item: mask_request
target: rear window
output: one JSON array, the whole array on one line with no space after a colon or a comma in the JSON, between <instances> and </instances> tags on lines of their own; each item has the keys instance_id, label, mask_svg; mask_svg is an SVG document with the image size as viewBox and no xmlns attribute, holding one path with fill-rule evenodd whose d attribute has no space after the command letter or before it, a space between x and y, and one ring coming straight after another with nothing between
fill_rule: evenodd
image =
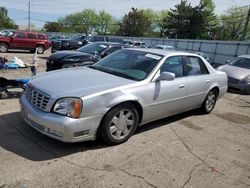
<instances>
[{"instance_id":1,"label":"rear window","mask_svg":"<svg viewBox=\"0 0 250 188\"><path fill-rule=\"evenodd\" d=\"M32 33L28 33L27 36L27 38L32 39L36 39L36 35Z\"/></svg>"},{"instance_id":2,"label":"rear window","mask_svg":"<svg viewBox=\"0 0 250 188\"><path fill-rule=\"evenodd\" d=\"M190 76L198 75L209 74L209 73L203 61L198 57L191 57L191 56L186 58L187 60L187 75Z\"/></svg>"},{"instance_id":3,"label":"rear window","mask_svg":"<svg viewBox=\"0 0 250 188\"><path fill-rule=\"evenodd\" d=\"M43 39L44 40L45 39L44 35L38 34L38 39Z\"/></svg>"}]
</instances>

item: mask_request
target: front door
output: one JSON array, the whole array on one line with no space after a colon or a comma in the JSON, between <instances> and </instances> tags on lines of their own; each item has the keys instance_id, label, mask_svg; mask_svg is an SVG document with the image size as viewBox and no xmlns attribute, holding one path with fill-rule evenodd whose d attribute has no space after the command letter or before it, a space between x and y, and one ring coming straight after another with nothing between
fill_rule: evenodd
<instances>
[{"instance_id":1,"label":"front door","mask_svg":"<svg viewBox=\"0 0 250 188\"><path fill-rule=\"evenodd\" d=\"M176 78L171 81L162 80L153 82L149 84L148 95L150 101L147 109L144 113L144 121L157 119L161 118L181 112L186 110L187 106L186 104L187 88L187 79L184 75L183 61L183 57L179 56L174 56L168 58L161 67L159 71L159 75L162 72L171 72L175 74Z\"/></svg>"}]
</instances>

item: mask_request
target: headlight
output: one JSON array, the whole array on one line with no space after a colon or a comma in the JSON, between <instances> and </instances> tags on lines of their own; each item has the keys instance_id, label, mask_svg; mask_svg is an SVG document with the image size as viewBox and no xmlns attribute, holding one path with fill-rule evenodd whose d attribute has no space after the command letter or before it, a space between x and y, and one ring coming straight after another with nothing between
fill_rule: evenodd
<instances>
[{"instance_id":1,"label":"headlight","mask_svg":"<svg viewBox=\"0 0 250 188\"><path fill-rule=\"evenodd\" d=\"M248 76L244 78L241 82L243 84L250 84L250 75L248 75Z\"/></svg>"},{"instance_id":2,"label":"headlight","mask_svg":"<svg viewBox=\"0 0 250 188\"><path fill-rule=\"evenodd\" d=\"M80 42L78 42L79 45L83 45L82 44L81 40Z\"/></svg>"},{"instance_id":3,"label":"headlight","mask_svg":"<svg viewBox=\"0 0 250 188\"><path fill-rule=\"evenodd\" d=\"M78 98L61 98L63 99L59 99L55 104L53 110L53 112L70 117L74 118L78 118L81 112L82 108L82 100Z\"/></svg>"},{"instance_id":4,"label":"headlight","mask_svg":"<svg viewBox=\"0 0 250 188\"><path fill-rule=\"evenodd\" d=\"M64 59L64 61L70 61L75 62L80 61L80 59L68 58L70 59Z\"/></svg>"}]
</instances>

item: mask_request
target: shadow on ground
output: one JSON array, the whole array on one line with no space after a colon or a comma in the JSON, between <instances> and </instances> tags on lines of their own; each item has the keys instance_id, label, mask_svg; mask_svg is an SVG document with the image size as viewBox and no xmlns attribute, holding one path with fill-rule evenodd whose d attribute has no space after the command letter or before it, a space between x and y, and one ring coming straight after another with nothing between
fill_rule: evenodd
<instances>
[{"instance_id":1,"label":"shadow on ground","mask_svg":"<svg viewBox=\"0 0 250 188\"><path fill-rule=\"evenodd\" d=\"M64 143L50 138L46 136L41 134L26 124L22 118L20 112L14 112L16 113L11 113L0 116L0 147L1 147L8 151L32 161L42 161L54 159L65 156L75 153L80 152L84 152L88 150L94 150L106 147L110 147L106 145L99 139L95 141L91 141L78 143ZM197 111L192 111L184 113L178 115L156 121L142 126L138 128L136 134L140 134L173 122L178 121L187 117L195 115L199 115Z\"/></svg>"}]
</instances>

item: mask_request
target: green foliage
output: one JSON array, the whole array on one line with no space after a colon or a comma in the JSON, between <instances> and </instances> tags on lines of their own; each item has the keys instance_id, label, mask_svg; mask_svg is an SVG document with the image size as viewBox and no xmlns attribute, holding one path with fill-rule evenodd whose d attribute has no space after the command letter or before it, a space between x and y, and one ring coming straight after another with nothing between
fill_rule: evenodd
<instances>
[{"instance_id":1,"label":"green foliage","mask_svg":"<svg viewBox=\"0 0 250 188\"><path fill-rule=\"evenodd\" d=\"M57 22L49 22L45 23L44 27L47 32L59 32L63 30L63 25Z\"/></svg>"},{"instance_id":2,"label":"green foliage","mask_svg":"<svg viewBox=\"0 0 250 188\"><path fill-rule=\"evenodd\" d=\"M86 9L79 12L68 15L65 17L58 19L58 22L64 26L63 30L67 32L75 32L84 33L88 34L92 32L95 27L97 23L97 18L98 16L94 10L88 9Z\"/></svg>"},{"instance_id":3,"label":"green foliage","mask_svg":"<svg viewBox=\"0 0 250 188\"><path fill-rule=\"evenodd\" d=\"M248 8L246 7L231 7L233 8L229 8L225 14L220 16L219 19L220 20L219 25L216 29L214 38L220 40L240 40L243 33L244 26L246 21L246 19L248 12ZM247 38L250 38L250 24L248 24L247 34Z\"/></svg>"},{"instance_id":4,"label":"green foliage","mask_svg":"<svg viewBox=\"0 0 250 188\"><path fill-rule=\"evenodd\" d=\"M200 4L198 6L192 7L190 3L189 4L186 0L182 0L181 3L175 6L175 9L170 9L168 16L163 19L162 21L161 28L162 28L161 32L162 36L166 36L172 38L176 35L180 38L187 39L206 39L210 37L208 35L211 29L210 25L215 18L216 20L216 18L213 11L214 11L214 6L211 0L201 0Z\"/></svg>"},{"instance_id":5,"label":"green foliage","mask_svg":"<svg viewBox=\"0 0 250 188\"><path fill-rule=\"evenodd\" d=\"M104 11L100 11L97 17L97 21L96 25L95 30L99 35L104 35L110 32L110 29L111 27L114 23L112 16L108 13Z\"/></svg>"},{"instance_id":6,"label":"green foliage","mask_svg":"<svg viewBox=\"0 0 250 188\"><path fill-rule=\"evenodd\" d=\"M0 7L0 29L4 28L13 29L17 29L17 25L15 25L15 24L8 16L8 12L6 8L4 7Z\"/></svg>"},{"instance_id":7,"label":"green foliage","mask_svg":"<svg viewBox=\"0 0 250 188\"><path fill-rule=\"evenodd\" d=\"M120 31L118 32L122 35L127 36L136 36L134 37L142 36L140 37L146 36L146 35L150 30L151 32L151 22L149 17L145 15L144 14L143 10L139 10L135 8L132 8L130 12L124 16L120 26Z\"/></svg>"},{"instance_id":8,"label":"green foliage","mask_svg":"<svg viewBox=\"0 0 250 188\"><path fill-rule=\"evenodd\" d=\"M143 14L149 18L151 22L151 30L146 33L145 35L149 37L159 37L160 35L161 27L161 23L162 19L168 15L168 11L167 10L163 10L159 12L155 11L151 9L145 9L144 11L143 9Z\"/></svg>"}]
</instances>

